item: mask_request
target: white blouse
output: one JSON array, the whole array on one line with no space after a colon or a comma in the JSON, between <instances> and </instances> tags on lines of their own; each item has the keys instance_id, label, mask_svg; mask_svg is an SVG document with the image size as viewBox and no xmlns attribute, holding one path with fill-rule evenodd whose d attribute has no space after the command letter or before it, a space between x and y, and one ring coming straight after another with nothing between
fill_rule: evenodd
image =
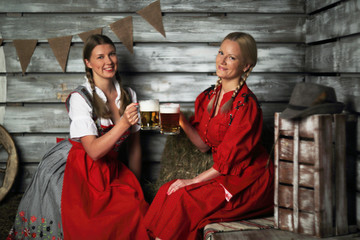
<instances>
[{"instance_id":1,"label":"white blouse","mask_svg":"<svg viewBox=\"0 0 360 240\"><path fill-rule=\"evenodd\" d=\"M92 118L93 111L91 107L87 103L85 99L78 93L74 91L70 97L69 118L71 119L70 128L70 139L77 140L83 136L92 135L98 136L98 132L96 124ZM119 83L114 79L114 83L117 93L117 98L115 99L115 103L118 108L120 108L120 99L121 95ZM105 127L113 125L113 123L111 119L98 118L98 120L102 126L106 126ZM107 102L107 99L105 95L102 90L95 86L95 91L104 102ZM132 102L137 102L136 93L131 88L127 88L128 92L130 96ZM92 95L92 91L91 86L86 77L85 76L86 82L81 86L85 86L89 93ZM139 123L131 127L131 132L139 131L140 127L140 115L139 118Z\"/></svg>"}]
</instances>

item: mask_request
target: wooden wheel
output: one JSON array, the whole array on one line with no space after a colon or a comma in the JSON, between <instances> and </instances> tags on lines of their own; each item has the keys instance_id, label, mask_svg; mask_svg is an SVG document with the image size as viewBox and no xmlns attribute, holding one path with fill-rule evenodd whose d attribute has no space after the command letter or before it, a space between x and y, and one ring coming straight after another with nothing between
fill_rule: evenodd
<instances>
[{"instance_id":1,"label":"wooden wheel","mask_svg":"<svg viewBox=\"0 0 360 240\"><path fill-rule=\"evenodd\" d=\"M16 174L17 176L18 166L18 156L17 154L15 145L13 140L10 135L3 126L0 125L0 148L4 148L7 152L8 153L8 157L5 169L1 168L0 169L0 176L3 176L3 183L1 187L0 185L0 202L1 202L3 198L4 198L11 188L15 180Z\"/></svg>"}]
</instances>

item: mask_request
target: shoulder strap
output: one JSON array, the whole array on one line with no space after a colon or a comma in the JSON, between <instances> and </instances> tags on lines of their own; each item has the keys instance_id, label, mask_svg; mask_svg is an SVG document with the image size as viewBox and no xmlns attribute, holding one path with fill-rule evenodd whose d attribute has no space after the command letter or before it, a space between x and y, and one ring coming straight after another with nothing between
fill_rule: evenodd
<instances>
[{"instance_id":1,"label":"shoulder strap","mask_svg":"<svg viewBox=\"0 0 360 240\"><path fill-rule=\"evenodd\" d=\"M67 111L69 111L70 105L70 98L72 93L76 92L80 94L84 99L88 105L89 105L91 109L93 109L92 102L92 97L88 90L87 90L85 86L80 85L72 91L69 95L66 100L66 105ZM92 117L95 121L97 118L95 114L93 110L93 115Z\"/></svg>"},{"instance_id":2,"label":"shoulder strap","mask_svg":"<svg viewBox=\"0 0 360 240\"><path fill-rule=\"evenodd\" d=\"M66 107L69 112L70 102L70 97L72 93L76 92L80 94L85 100L88 105L92 108L92 97L88 91L85 86L80 85L70 93L66 100Z\"/></svg>"}]
</instances>

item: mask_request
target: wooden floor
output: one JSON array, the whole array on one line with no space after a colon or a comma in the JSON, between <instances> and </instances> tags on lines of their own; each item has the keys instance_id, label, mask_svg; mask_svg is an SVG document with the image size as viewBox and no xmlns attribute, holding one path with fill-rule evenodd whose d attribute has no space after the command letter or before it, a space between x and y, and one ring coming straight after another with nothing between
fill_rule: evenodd
<instances>
[{"instance_id":1,"label":"wooden floor","mask_svg":"<svg viewBox=\"0 0 360 240\"><path fill-rule=\"evenodd\" d=\"M244 231L218 233L214 234L209 240L301 240L317 240L321 239L328 240L349 240L360 239L360 232L355 233L347 235L324 238L318 238L310 236L297 234L290 232L274 229L270 229L266 230Z\"/></svg>"}]
</instances>

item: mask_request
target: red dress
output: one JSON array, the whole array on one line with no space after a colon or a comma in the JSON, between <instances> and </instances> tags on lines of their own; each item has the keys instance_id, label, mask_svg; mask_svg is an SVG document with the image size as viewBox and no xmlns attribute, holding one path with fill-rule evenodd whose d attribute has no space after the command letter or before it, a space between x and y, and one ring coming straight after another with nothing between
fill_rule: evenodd
<instances>
[{"instance_id":1,"label":"red dress","mask_svg":"<svg viewBox=\"0 0 360 240\"><path fill-rule=\"evenodd\" d=\"M173 181L162 186L154 199L145 217L145 224L151 234L164 240L187 239L201 239L201 234L200 230L207 224L212 222L231 221L255 217L273 213L273 164L264 148L260 143L260 139L262 131L262 112L253 93L248 88L245 83L234 100L231 111L225 114L219 113L212 117L213 113L208 114L207 106L213 94L213 90L206 90L197 97L195 104L195 115L192 122L204 142L211 147L214 162L213 168L219 171L222 175L211 180L187 186L168 196L166 192ZM231 98L232 92L227 92L223 97L220 107Z\"/></svg>"},{"instance_id":2,"label":"red dress","mask_svg":"<svg viewBox=\"0 0 360 240\"><path fill-rule=\"evenodd\" d=\"M69 140L72 144L72 146L67 157L61 199L61 215L63 227L64 240L78 240L82 239L91 240L135 240L139 239L144 240L149 239L143 220L149 204L145 201L141 187L135 175L123 164L119 158L117 150L122 143L130 134L130 129L128 129L115 145L113 150L99 160L94 161L88 155L80 142ZM97 130L100 136L106 134L114 125L105 126L101 124L101 119L93 119L97 124ZM84 99L85 95L81 95Z\"/></svg>"}]
</instances>

